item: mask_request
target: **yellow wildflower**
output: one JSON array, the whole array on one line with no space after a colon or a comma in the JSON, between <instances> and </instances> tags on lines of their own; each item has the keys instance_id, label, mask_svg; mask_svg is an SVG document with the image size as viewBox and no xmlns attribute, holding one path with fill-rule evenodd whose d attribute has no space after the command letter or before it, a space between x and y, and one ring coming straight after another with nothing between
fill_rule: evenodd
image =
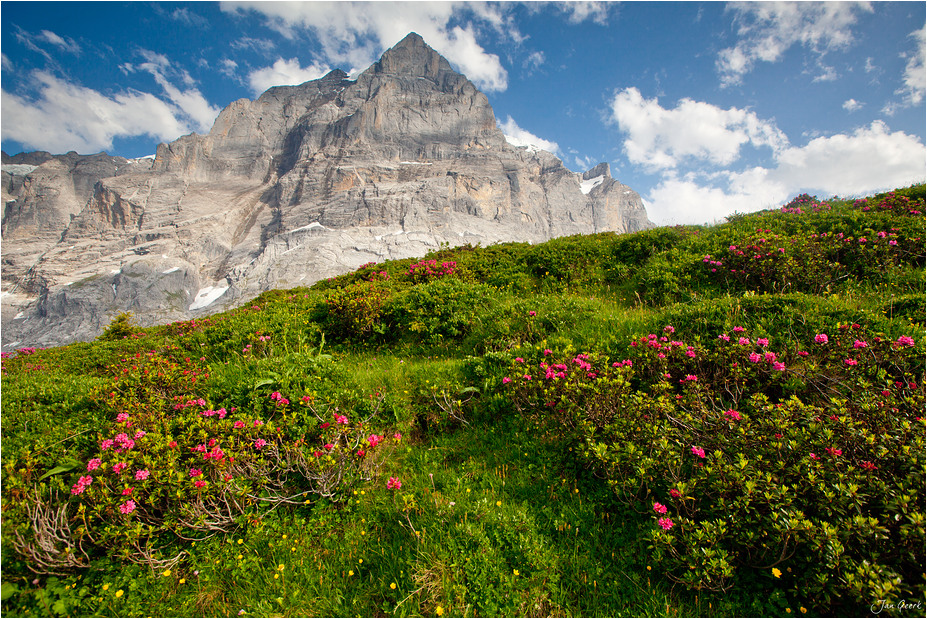
<instances>
[{"instance_id":1,"label":"yellow wildflower","mask_svg":"<svg viewBox=\"0 0 927 619\"><path fill-rule=\"evenodd\" d=\"M168 569L163 572L163 576L165 577L169 577L171 574L172 573L170 569Z\"/></svg>"},{"instance_id":2,"label":"yellow wildflower","mask_svg":"<svg viewBox=\"0 0 927 619\"><path fill-rule=\"evenodd\" d=\"M780 578L782 573L778 568L772 568L772 573L776 578Z\"/></svg>"},{"instance_id":3,"label":"yellow wildflower","mask_svg":"<svg viewBox=\"0 0 927 619\"><path fill-rule=\"evenodd\" d=\"M436 609L436 615L439 616L443 615L444 610L443 607L439 606Z\"/></svg>"},{"instance_id":4,"label":"yellow wildflower","mask_svg":"<svg viewBox=\"0 0 927 619\"><path fill-rule=\"evenodd\" d=\"M122 596L124 593L125 592L121 589L120 589L115 594L117 598Z\"/></svg>"},{"instance_id":5,"label":"yellow wildflower","mask_svg":"<svg viewBox=\"0 0 927 619\"><path fill-rule=\"evenodd\" d=\"M396 589L397 586L395 582L391 582L390 585L390 589Z\"/></svg>"}]
</instances>

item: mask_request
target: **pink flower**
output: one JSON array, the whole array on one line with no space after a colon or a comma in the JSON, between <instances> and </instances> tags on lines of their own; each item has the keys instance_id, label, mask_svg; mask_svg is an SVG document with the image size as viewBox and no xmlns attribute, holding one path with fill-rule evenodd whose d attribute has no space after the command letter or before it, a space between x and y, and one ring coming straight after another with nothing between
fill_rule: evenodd
<instances>
[{"instance_id":1,"label":"pink flower","mask_svg":"<svg viewBox=\"0 0 927 619\"><path fill-rule=\"evenodd\" d=\"M891 246L897 246L897 241L893 239L891 241L890 239L888 244Z\"/></svg>"},{"instance_id":2,"label":"pink flower","mask_svg":"<svg viewBox=\"0 0 927 619\"><path fill-rule=\"evenodd\" d=\"M681 492L674 488L669 491L670 496L674 498L678 498L681 497Z\"/></svg>"},{"instance_id":3,"label":"pink flower","mask_svg":"<svg viewBox=\"0 0 927 619\"><path fill-rule=\"evenodd\" d=\"M253 422L253 427L259 427L263 425L264 425L262 421L257 419L256 418Z\"/></svg>"},{"instance_id":4,"label":"pink flower","mask_svg":"<svg viewBox=\"0 0 927 619\"><path fill-rule=\"evenodd\" d=\"M168 444L169 448L176 448L177 446L177 442L173 440Z\"/></svg>"},{"instance_id":5,"label":"pink flower","mask_svg":"<svg viewBox=\"0 0 927 619\"><path fill-rule=\"evenodd\" d=\"M338 424L347 425L348 423L348 419L346 416L342 415L336 415L335 418L335 422Z\"/></svg>"},{"instance_id":6,"label":"pink flower","mask_svg":"<svg viewBox=\"0 0 927 619\"><path fill-rule=\"evenodd\" d=\"M365 455L365 451L361 449L360 448L357 452L357 456L362 457Z\"/></svg>"},{"instance_id":7,"label":"pink flower","mask_svg":"<svg viewBox=\"0 0 927 619\"><path fill-rule=\"evenodd\" d=\"M730 409L726 411L725 410L724 415L732 419L733 420L740 420L742 417L740 413L732 409Z\"/></svg>"},{"instance_id":8,"label":"pink flower","mask_svg":"<svg viewBox=\"0 0 927 619\"><path fill-rule=\"evenodd\" d=\"M512 379L508 377L504 377L502 380L503 385L504 384L507 384L511 382L512 380Z\"/></svg>"},{"instance_id":9,"label":"pink flower","mask_svg":"<svg viewBox=\"0 0 927 619\"><path fill-rule=\"evenodd\" d=\"M382 436L379 436L374 434L368 437L368 441L371 447L376 447L382 440Z\"/></svg>"},{"instance_id":10,"label":"pink flower","mask_svg":"<svg viewBox=\"0 0 927 619\"><path fill-rule=\"evenodd\" d=\"M658 502L654 502L653 507L654 511L659 514L666 514L667 512L667 507Z\"/></svg>"},{"instance_id":11,"label":"pink flower","mask_svg":"<svg viewBox=\"0 0 927 619\"><path fill-rule=\"evenodd\" d=\"M241 420L238 420L234 422L233 427L236 429L241 429L245 427L245 423Z\"/></svg>"},{"instance_id":12,"label":"pink flower","mask_svg":"<svg viewBox=\"0 0 927 619\"><path fill-rule=\"evenodd\" d=\"M328 422L326 422L321 425L321 429L326 429L332 425Z\"/></svg>"},{"instance_id":13,"label":"pink flower","mask_svg":"<svg viewBox=\"0 0 927 619\"><path fill-rule=\"evenodd\" d=\"M844 362L847 366L855 366L859 363L856 360L852 359L845 359Z\"/></svg>"},{"instance_id":14,"label":"pink flower","mask_svg":"<svg viewBox=\"0 0 927 619\"><path fill-rule=\"evenodd\" d=\"M909 336L901 336L896 340L895 345L898 347L910 347L915 345L913 338Z\"/></svg>"},{"instance_id":15,"label":"pink flower","mask_svg":"<svg viewBox=\"0 0 927 619\"><path fill-rule=\"evenodd\" d=\"M333 444L329 443L328 443L323 446L327 451L331 451L333 448L334 447Z\"/></svg>"},{"instance_id":16,"label":"pink flower","mask_svg":"<svg viewBox=\"0 0 927 619\"><path fill-rule=\"evenodd\" d=\"M828 447L830 448L825 448L825 451L831 455L836 457L837 456L841 456L842 454L842 449L832 448Z\"/></svg>"},{"instance_id":17,"label":"pink flower","mask_svg":"<svg viewBox=\"0 0 927 619\"><path fill-rule=\"evenodd\" d=\"M195 468L191 468L189 471L189 476L192 477L197 477L202 475L202 471L199 469Z\"/></svg>"},{"instance_id":18,"label":"pink flower","mask_svg":"<svg viewBox=\"0 0 927 619\"><path fill-rule=\"evenodd\" d=\"M813 452L810 452L810 456L811 458L816 460L820 458Z\"/></svg>"},{"instance_id":19,"label":"pink flower","mask_svg":"<svg viewBox=\"0 0 927 619\"><path fill-rule=\"evenodd\" d=\"M667 333L673 333L675 332L675 328L673 326L669 325L666 325L668 326L664 327L663 331Z\"/></svg>"},{"instance_id":20,"label":"pink flower","mask_svg":"<svg viewBox=\"0 0 927 619\"><path fill-rule=\"evenodd\" d=\"M781 362L775 362L772 364L773 370L778 371L784 371L786 368L785 364Z\"/></svg>"},{"instance_id":21,"label":"pink flower","mask_svg":"<svg viewBox=\"0 0 927 619\"><path fill-rule=\"evenodd\" d=\"M738 339L738 344L744 346L749 346L751 343L749 339L750 338L742 337Z\"/></svg>"},{"instance_id":22,"label":"pink flower","mask_svg":"<svg viewBox=\"0 0 927 619\"><path fill-rule=\"evenodd\" d=\"M805 357L809 356L809 353L806 351L799 351L797 354L800 356Z\"/></svg>"},{"instance_id":23,"label":"pink flower","mask_svg":"<svg viewBox=\"0 0 927 619\"><path fill-rule=\"evenodd\" d=\"M127 515L133 512L136 508L136 503L132 500L128 500L119 507L120 512Z\"/></svg>"},{"instance_id":24,"label":"pink flower","mask_svg":"<svg viewBox=\"0 0 927 619\"><path fill-rule=\"evenodd\" d=\"M754 352L750 354L749 358L750 362L754 363L758 363L762 358L759 354Z\"/></svg>"},{"instance_id":25,"label":"pink flower","mask_svg":"<svg viewBox=\"0 0 927 619\"><path fill-rule=\"evenodd\" d=\"M868 347L868 343L864 341L859 340L855 340L853 346L855 349Z\"/></svg>"},{"instance_id":26,"label":"pink flower","mask_svg":"<svg viewBox=\"0 0 927 619\"><path fill-rule=\"evenodd\" d=\"M137 470L135 474L135 480L139 481L148 480L150 473L146 468L142 470Z\"/></svg>"},{"instance_id":27,"label":"pink flower","mask_svg":"<svg viewBox=\"0 0 927 619\"><path fill-rule=\"evenodd\" d=\"M767 352L764 354L764 358L766 362L771 363L775 362L777 358L776 354L772 352Z\"/></svg>"},{"instance_id":28,"label":"pink flower","mask_svg":"<svg viewBox=\"0 0 927 619\"><path fill-rule=\"evenodd\" d=\"M746 331L745 328L744 328L740 326L736 326L733 328L733 332L737 333L741 333Z\"/></svg>"},{"instance_id":29,"label":"pink flower","mask_svg":"<svg viewBox=\"0 0 927 619\"><path fill-rule=\"evenodd\" d=\"M704 449L696 446L692 446L691 449L691 453L699 457L704 459L706 457Z\"/></svg>"},{"instance_id":30,"label":"pink flower","mask_svg":"<svg viewBox=\"0 0 927 619\"><path fill-rule=\"evenodd\" d=\"M759 346L763 347L767 347L769 346L769 342L768 338L758 338L756 342Z\"/></svg>"},{"instance_id":31,"label":"pink flower","mask_svg":"<svg viewBox=\"0 0 927 619\"><path fill-rule=\"evenodd\" d=\"M825 334L817 334L815 337L815 342L819 344L827 344L829 340L828 341L828 336Z\"/></svg>"},{"instance_id":32,"label":"pink flower","mask_svg":"<svg viewBox=\"0 0 927 619\"><path fill-rule=\"evenodd\" d=\"M523 379L528 381L532 380L532 377L529 375L527 374L523 376Z\"/></svg>"},{"instance_id":33,"label":"pink flower","mask_svg":"<svg viewBox=\"0 0 927 619\"><path fill-rule=\"evenodd\" d=\"M126 422L129 418L129 417L128 413L118 413L116 420L119 423Z\"/></svg>"},{"instance_id":34,"label":"pink flower","mask_svg":"<svg viewBox=\"0 0 927 619\"><path fill-rule=\"evenodd\" d=\"M72 485L71 493L74 495L77 495L82 493L85 489L85 486L79 483Z\"/></svg>"},{"instance_id":35,"label":"pink flower","mask_svg":"<svg viewBox=\"0 0 927 619\"><path fill-rule=\"evenodd\" d=\"M402 484L396 477L390 477L387 483L387 488L391 490L396 490L400 489Z\"/></svg>"},{"instance_id":36,"label":"pink flower","mask_svg":"<svg viewBox=\"0 0 927 619\"><path fill-rule=\"evenodd\" d=\"M394 439L399 440L401 440L402 436L400 432L399 434L398 432L394 434Z\"/></svg>"},{"instance_id":37,"label":"pink flower","mask_svg":"<svg viewBox=\"0 0 927 619\"><path fill-rule=\"evenodd\" d=\"M669 518L660 518L658 521L659 526L665 530L671 529L674 525L673 521Z\"/></svg>"},{"instance_id":38,"label":"pink flower","mask_svg":"<svg viewBox=\"0 0 927 619\"><path fill-rule=\"evenodd\" d=\"M532 317L536 316L536 311L532 311L534 310L530 311L529 310L528 314L531 318Z\"/></svg>"},{"instance_id":39,"label":"pink flower","mask_svg":"<svg viewBox=\"0 0 927 619\"><path fill-rule=\"evenodd\" d=\"M138 430L134 436L134 440L138 440L142 438L146 435L146 432L139 430L139 432Z\"/></svg>"},{"instance_id":40,"label":"pink flower","mask_svg":"<svg viewBox=\"0 0 927 619\"><path fill-rule=\"evenodd\" d=\"M87 465L87 472L92 471L98 468L102 464L102 460L98 458L94 458L89 461Z\"/></svg>"},{"instance_id":41,"label":"pink flower","mask_svg":"<svg viewBox=\"0 0 927 619\"><path fill-rule=\"evenodd\" d=\"M133 489L132 487L128 487L124 489L121 494L124 496L131 495L133 491Z\"/></svg>"},{"instance_id":42,"label":"pink flower","mask_svg":"<svg viewBox=\"0 0 927 619\"><path fill-rule=\"evenodd\" d=\"M120 462L115 465L114 464L113 471L118 474L122 472L123 470L127 468L128 464L124 462Z\"/></svg>"},{"instance_id":43,"label":"pink flower","mask_svg":"<svg viewBox=\"0 0 927 619\"><path fill-rule=\"evenodd\" d=\"M256 440L255 439L254 446L256 449L260 449L264 447L267 443L265 439L260 438Z\"/></svg>"},{"instance_id":44,"label":"pink flower","mask_svg":"<svg viewBox=\"0 0 927 619\"><path fill-rule=\"evenodd\" d=\"M101 442L101 448L102 450L106 450L110 448L114 445L114 441L111 439L106 439Z\"/></svg>"},{"instance_id":45,"label":"pink flower","mask_svg":"<svg viewBox=\"0 0 927 619\"><path fill-rule=\"evenodd\" d=\"M551 355L553 351L549 349L545 349L543 352L544 355L547 356Z\"/></svg>"},{"instance_id":46,"label":"pink flower","mask_svg":"<svg viewBox=\"0 0 927 619\"><path fill-rule=\"evenodd\" d=\"M196 489L200 489L206 486L207 484L208 483L202 480L195 480L194 482L194 486Z\"/></svg>"},{"instance_id":47,"label":"pink flower","mask_svg":"<svg viewBox=\"0 0 927 619\"><path fill-rule=\"evenodd\" d=\"M524 359L520 357L516 357L515 360L515 361L520 363L524 363Z\"/></svg>"},{"instance_id":48,"label":"pink flower","mask_svg":"<svg viewBox=\"0 0 927 619\"><path fill-rule=\"evenodd\" d=\"M725 333L724 333L720 335L719 334L718 339L728 342L730 341L730 336L729 336Z\"/></svg>"}]
</instances>

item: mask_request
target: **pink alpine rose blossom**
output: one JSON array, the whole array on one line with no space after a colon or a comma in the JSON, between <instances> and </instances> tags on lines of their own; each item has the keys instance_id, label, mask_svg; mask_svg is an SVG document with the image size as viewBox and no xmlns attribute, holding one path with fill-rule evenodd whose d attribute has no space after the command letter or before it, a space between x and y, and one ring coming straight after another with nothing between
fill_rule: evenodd
<instances>
[{"instance_id":1,"label":"pink alpine rose blossom","mask_svg":"<svg viewBox=\"0 0 927 619\"><path fill-rule=\"evenodd\" d=\"M400 489L402 484L396 477L390 477L387 483L387 488L391 490L396 490Z\"/></svg>"},{"instance_id":2,"label":"pink alpine rose blossom","mask_svg":"<svg viewBox=\"0 0 927 619\"><path fill-rule=\"evenodd\" d=\"M669 518L660 518L658 521L659 526L665 530L671 529L674 525L673 521Z\"/></svg>"}]
</instances>

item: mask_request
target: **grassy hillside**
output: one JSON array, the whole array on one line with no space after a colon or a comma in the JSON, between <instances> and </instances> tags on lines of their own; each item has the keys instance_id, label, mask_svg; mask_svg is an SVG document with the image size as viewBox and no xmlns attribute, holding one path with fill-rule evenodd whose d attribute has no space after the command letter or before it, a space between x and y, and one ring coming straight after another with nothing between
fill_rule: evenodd
<instances>
[{"instance_id":1,"label":"grassy hillside","mask_svg":"<svg viewBox=\"0 0 927 619\"><path fill-rule=\"evenodd\" d=\"M541 245L513 244L445 249L419 259L373 264L308 288L270 292L224 315L140 330L124 315L97 342L5 355L2 373L2 612L8 616L726 616L869 615L874 604L889 616L922 616L925 591L924 184L858 201L797 199L778 210L733 216L724 224L562 238Z\"/></svg>"}]
</instances>

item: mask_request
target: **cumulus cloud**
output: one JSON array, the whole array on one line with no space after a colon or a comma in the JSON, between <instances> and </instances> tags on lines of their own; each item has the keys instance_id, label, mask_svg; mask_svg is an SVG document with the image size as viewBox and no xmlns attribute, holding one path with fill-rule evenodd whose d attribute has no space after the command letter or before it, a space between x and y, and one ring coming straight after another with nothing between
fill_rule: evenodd
<instances>
[{"instance_id":1,"label":"cumulus cloud","mask_svg":"<svg viewBox=\"0 0 927 619\"><path fill-rule=\"evenodd\" d=\"M852 112L861 109L863 106L863 104L852 98L844 102L842 106L846 111Z\"/></svg>"},{"instance_id":2,"label":"cumulus cloud","mask_svg":"<svg viewBox=\"0 0 927 619\"><path fill-rule=\"evenodd\" d=\"M788 139L773 123L761 120L752 112L737 108L723 109L713 105L684 98L672 109L663 108L656 99L645 99L637 88L630 87L616 93L611 104L611 118L627 136L623 144L625 153L631 162L642 165L649 170L672 169L684 162L693 160L724 165L729 164L739 158L742 146L749 144L755 147L770 147L775 153L788 145Z\"/></svg>"},{"instance_id":3,"label":"cumulus cloud","mask_svg":"<svg viewBox=\"0 0 927 619\"><path fill-rule=\"evenodd\" d=\"M32 77L39 96L32 99L3 91L0 95L3 121L2 126L3 139L15 140L30 149L39 149L57 153L74 150L84 153L91 153L112 149L113 138L146 135L159 140L172 140L190 131L176 107L148 93L129 91L107 96L88 88L68 83L47 72L37 70Z\"/></svg>"},{"instance_id":4,"label":"cumulus cloud","mask_svg":"<svg viewBox=\"0 0 927 619\"><path fill-rule=\"evenodd\" d=\"M607 25L608 12L609 6L609 2L583 1L574 1L572 2L564 2L559 5L561 9L568 14L570 23L577 24L589 19L598 24L603 25Z\"/></svg>"},{"instance_id":5,"label":"cumulus cloud","mask_svg":"<svg viewBox=\"0 0 927 619\"><path fill-rule=\"evenodd\" d=\"M917 137L900 132L891 132L883 122L876 121L851 133L815 138L802 147L793 146L783 149L777 156L772 167L755 167L740 171L724 171L707 174L690 173L681 178L674 174L667 175L647 196L651 219L658 223L701 223L720 220L735 211L748 212L780 205L797 193L805 191L823 196L835 195L846 196L860 195L924 181L927 151Z\"/></svg>"},{"instance_id":6,"label":"cumulus cloud","mask_svg":"<svg viewBox=\"0 0 927 619\"><path fill-rule=\"evenodd\" d=\"M927 71L925 71L925 55L927 51L927 25L909 35L915 40L916 47L913 52L905 55L907 61L903 76L903 86L895 93L903 96L905 105L914 105L919 103L924 99L925 89L927 85Z\"/></svg>"},{"instance_id":7,"label":"cumulus cloud","mask_svg":"<svg viewBox=\"0 0 927 619\"><path fill-rule=\"evenodd\" d=\"M331 70L327 67L314 63L307 67L301 67L298 59L294 58L287 60L279 58L272 66L254 70L249 73L248 81L253 93L257 96L273 86L284 85L297 85L310 80L319 79Z\"/></svg>"},{"instance_id":8,"label":"cumulus cloud","mask_svg":"<svg viewBox=\"0 0 927 619\"><path fill-rule=\"evenodd\" d=\"M716 67L721 76L722 87L740 83L744 75L751 70L756 62L777 62L789 48L795 45L800 45L813 51L819 57L829 51L846 47L853 42L852 28L860 12L873 12L869 2L743 2L729 4L727 9L733 12L739 40L734 47L721 49L716 60ZM830 74L824 73L825 78Z\"/></svg>"},{"instance_id":9,"label":"cumulus cloud","mask_svg":"<svg viewBox=\"0 0 927 619\"><path fill-rule=\"evenodd\" d=\"M508 116L505 122L496 121L502 131L508 143L517 147L527 147L530 149L537 149L544 150L559 156L560 150L559 145L555 142L546 140L535 135L520 127L512 117Z\"/></svg>"},{"instance_id":10,"label":"cumulus cloud","mask_svg":"<svg viewBox=\"0 0 927 619\"><path fill-rule=\"evenodd\" d=\"M488 52L476 41L478 27L487 26L517 41L522 38L505 13L505 6L485 3L443 2L383 2L361 3L344 2L278 3L252 2L223 2L222 9L229 12L256 12L267 20L268 25L289 38L295 38L301 30L310 30L322 46L322 57L315 60L320 64L351 67L349 74L361 70L373 63L382 51L398 42L411 31L417 32L434 48L451 62L480 88L489 91L502 91L506 89L508 76L497 55Z\"/></svg>"}]
</instances>

